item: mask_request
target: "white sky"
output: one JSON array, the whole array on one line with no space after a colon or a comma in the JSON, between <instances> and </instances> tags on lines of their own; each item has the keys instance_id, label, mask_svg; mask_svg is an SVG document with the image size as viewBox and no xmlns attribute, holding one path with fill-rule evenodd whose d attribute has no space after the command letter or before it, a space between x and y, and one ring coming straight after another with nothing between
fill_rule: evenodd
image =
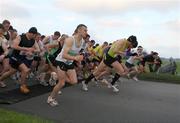
<instances>
[{"instance_id":1,"label":"white sky","mask_svg":"<svg viewBox=\"0 0 180 123\"><path fill-rule=\"evenodd\" d=\"M159 52L160 56L168 58L172 56L173 57L180 58L180 0L39 0L35 1L29 0L0 0L0 23L5 19L9 19L13 27L17 29L19 33L27 31L31 26L36 26L41 34L49 35L57 30L63 33L72 34L75 28L78 24L82 23L88 26L89 34L91 35L91 39L95 39L99 43L106 41L111 42L117 39L126 38L131 35L136 35L140 46L141 45L148 51L155 51Z\"/></svg>"}]
</instances>

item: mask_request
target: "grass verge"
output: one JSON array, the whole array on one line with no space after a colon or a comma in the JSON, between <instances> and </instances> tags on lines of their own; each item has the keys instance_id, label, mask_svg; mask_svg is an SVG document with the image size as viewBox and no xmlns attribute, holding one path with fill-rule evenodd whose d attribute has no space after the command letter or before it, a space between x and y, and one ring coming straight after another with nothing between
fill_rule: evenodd
<instances>
[{"instance_id":1,"label":"grass verge","mask_svg":"<svg viewBox=\"0 0 180 123\"><path fill-rule=\"evenodd\" d=\"M138 75L138 77L140 80L155 81L160 82L171 83L180 84L180 76L173 75L169 74L163 74L149 73L146 73Z\"/></svg>"},{"instance_id":2,"label":"grass verge","mask_svg":"<svg viewBox=\"0 0 180 123\"><path fill-rule=\"evenodd\" d=\"M37 116L33 116L20 113L14 112L15 111L11 111L4 109L0 109L0 123L53 123L52 121L43 119Z\"/></svg>"}]
</instances>

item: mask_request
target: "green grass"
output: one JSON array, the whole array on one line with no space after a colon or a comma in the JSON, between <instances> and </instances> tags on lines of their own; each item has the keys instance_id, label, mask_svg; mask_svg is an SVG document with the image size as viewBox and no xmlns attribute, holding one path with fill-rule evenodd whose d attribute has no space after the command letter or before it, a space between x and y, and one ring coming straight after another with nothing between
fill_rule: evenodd
<instances>
[{"instance_id":1,"label":"green grass","mask_svg":"<svg viewBox=\"0 0 180 123\"><path fill-rule=\"evenodd\" d=\"M43 119L36 116L26 115L27 114L18 113L16 112L3 109L0 109L0 123L53 123L52 121Z\"/></svg>"},{"instance_id":2,"label":"green grass","mask_svg":"<svg viewBox=\"0 0 180 123\"><path fill-rule=\"evenodd\" d=\"M180 72L180 61L176 62L177 64L177 70L176 70L179 74Z\"/></svg>"},{"instance_id":3,"label":"green grass","mask_svg":"<svg viewBox=\"0 0 180 123\"><path fill-rule=\"evenodd\" d=\"M160 82L171 83L180 84L180 76L173 75L169 74L163 74L149 73L144 73L139 75L138 74L138 78L141 80L153 81Z\"/></svg>"},{"instance_id":4,"label":"green grass","mask_svg":"<svg viewBox=\"0 0 180 123\"><path fill-rule=\"evenodd\" d=\"M176 60L177 68L176 72L178 73L175 75L163 73L162 74L150 73L149 70L148 65L146 65L146 73L145 73L138 75L138 78L141 80L151 81L160 82L171 83L180 84L180 60ZM163 66L167 64L169 64L169 60L163 60L162 63L163 63L162 66ZM125 60L122 61L125 63Z\"/></svg>"},{"instance_id":5,"label":"green grass","mask_svg":"<svg viewBox=\"0 0 180 123\"><path fill-rule=\"evenodd\" d=\"M180 60L176 60L177 68L176 72L178 73L175 75L164 73L158 74L154 73L150 73L149 70L148 66L146 64L146 68L145 68L147 73L145 73L138 75L138 77L140 80L153 81L160 82L171 83L180 84ZM169 61L167 60L163 60L162 63L163 63L162 66L167 65L165 64L169 64Z\"/></svg>"}]
</instances>

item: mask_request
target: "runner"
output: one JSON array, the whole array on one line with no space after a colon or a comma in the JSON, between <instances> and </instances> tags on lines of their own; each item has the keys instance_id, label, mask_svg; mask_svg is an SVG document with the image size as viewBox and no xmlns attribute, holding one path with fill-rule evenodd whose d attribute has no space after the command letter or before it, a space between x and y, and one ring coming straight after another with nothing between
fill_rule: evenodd
<instances>
[{"instance_id":1,"label":"runner","mask_svg":"<svg viewBox=\"0 0 180 123\"><path fill-rule=\"evenodd\" d=\"M6 46L7 42L7 41L3 34L4 34L4 28L2 24L0 24L0 62L2 65L2 69L4 69L5 65L4 63L5 59L6 55L7 57L8 52L7 45ZM6 87L6 83L5 85L4 82L0 81L0 87ZM3 71L4 70L0 71L3 72Z\"/></svg>"},{"instance_id":2,"label":"runner","mask_svg":"<svg viewBox=\"0 0 180 123\"><path fill-rule=\"evenodd\" d=\"M9 31L10 25L10 21L8 20L4 20L2 23L4 27L4 36L7 40L8 41L9 41L11 36Z\"/></svg>"},{"instance_id":3,"label":"runner","mask_svg":"<svg viewBox=\"0 0 180 123\"><path fill-rule=\"evenodd\" d=\"M66 39L62 50L58 55L56 58L57 72L58 77L59 81L58 82L51 93L46 102L52 106L54 106L58 105L58 101L57 103L56 98L58 94L58 93L63 86L64 86L66 78L69 78L70 81L68 82L71 84L75 84L77 83L77 79L76 70L75 72L73 61L80 62L83 60L83 56L78 54L80 53L79 52L83 46L83 42L84 42L83 38L86 37L87 33L87 26L83 24L79 24L75 30L73 36Z\"/></svg>"},{"instance_id":4,"label":"runner","mask_svg":"<svg viewBox=\"0 0 180 123\"><path fill-rule=\"evenodd\" d=\"M49 55L51 55L55 53L57 51L58 47L53 47L49 48L51 47L48 48L48 45L53 45L57 46L56 45L58 46L58 39L59 39L61 35L59 31L55 31L54 34L54 35L49 36L45 37L42 41L44 45L45 51L44 56L45 62L41 65L44 66L40 68L42 68L41 71L41 72L38 78L40 78L40 84L45 85L43 86L48 86L48 84L45 80L46 76L46 74L50 69L54 69L53 68L48 59Z\"/></svg>"},{"instance_id":5,"label":"runner","mask_svg":"<svg viewBox=\"0 0 180 123\"><path fill-rule=\"evenodd\" d=\"M20 84L20 92L26 94L30 92L30 91L27 86L26 82L26 78L29 73L31 64L32 62L33 56L32 58L34 52L39 52L36 48L36 44L34 39L37 33L37 29L35 27L31 27L28 32L19 36L18 35L14 41L12 48L13 48L13 51L9 61L11 68L1 76L0 77L0 82L1 82L7 78L11 75L14 74L18 69L21 73Z\"/></svg>"},{"instance_id":6,"label":"runner","mask_svg":"<svg viewBox=\"0 0 180 123\"><path fill-rule=\"evenodd\" d=\"M141 72L145 72L145 67L146 63L149 64L151 64L152 65L156 63L156 59L158 58L158 53L156 52L154 52L150 54L143 57L142 59L138 64Z\"/></svg>"},{"instance_id":7,"label":"runner","mask_svg":"<svg viewBox=\"0 0 180 123\"><path fill-rule=\"evenodd\" d=\"M137 60L139 61L142 60L141 56L137 56L139 55L136 53L132 53L130 57L127 59L125 64L128 69L129 73L127 74L128 78L132 78L130 77L133 76L132 79L136 81L139 81L137 77L138 73L140 73L137 66L135 66L136 59Z\"/></svg>"}]
</instances>

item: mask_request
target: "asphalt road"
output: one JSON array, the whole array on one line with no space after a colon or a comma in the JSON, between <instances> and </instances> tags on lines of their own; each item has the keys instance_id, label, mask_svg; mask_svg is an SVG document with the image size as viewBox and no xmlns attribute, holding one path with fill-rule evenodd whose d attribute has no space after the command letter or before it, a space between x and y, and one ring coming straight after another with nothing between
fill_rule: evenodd
<instances>
[{"instance_id":1,"label":"asphalt road","mask_svg":"<svg viewBox=\"0 0 180 123\"><path fill-rule=\"evenodd\" d=\"M112 90L104 86L95 86L93 82L89 86L89 91L85 92L81 90L81 84L80 84L62 89L63 93L58 97L59 105L60 106L54 107L49 106L46 102L46 100L49 94L45 94L22 102L11 105L0 105L0 107L10 108L16 111L30 114L34 114L44 118L53 120L58 123L180 123L180 85L172 84L161 83L140 81L141 82L135 82L131 80L123 79L123 82L119 85L120 92L116 94L112 92Z\"/></svg>"}]
</instances>

